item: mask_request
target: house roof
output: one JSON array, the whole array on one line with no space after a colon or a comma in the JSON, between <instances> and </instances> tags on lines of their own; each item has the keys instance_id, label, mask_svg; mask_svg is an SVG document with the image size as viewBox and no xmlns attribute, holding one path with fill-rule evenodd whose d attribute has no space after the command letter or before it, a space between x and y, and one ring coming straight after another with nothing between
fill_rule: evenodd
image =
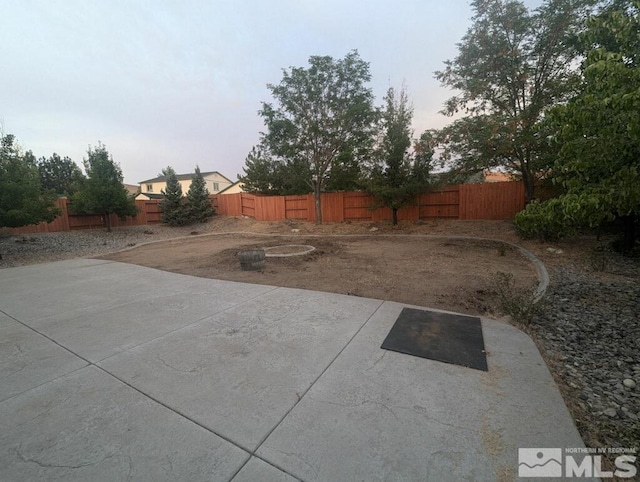
<instances>
[{"instance_id":1,"label":"house roof","mask_svg":"<svg viewBox=\"0 0 640 482\"><path fill-rule=\"evenodd\" d=\"M163 175L154 178L142 181L138 184L161 182L165 182L167 177ZM231 183L232 181L217 171L209 171L207 172L201 172L202 176L205 177L211 175L216 174L220 176L226 180ZM194 177L194 173L189 173L187 174L177 174L177 180L190 180Z\"/></svg>"},{"instance_id":2,"label":"house roof","mask_svg":"<svg viewBox=\"0 0 640 482\"><path fill-rule=\"evenodd\" d=\"M123 185L127 190L130 194L135 194L139 193L140 189L140 186L136 184L137 185L127 184L123 184Z\"/></svg>"},{"instance_id":3,"label":"house roof","mask_svg":"<svg viewBox=\"0 0 640 482\"><path fill-rule=\"evenodd\" d=\"M156 193L142 192L137 195L139 196L145 196L149 198L150 199L163 199L164 197L162 194Z\"/></svg>"},{"instance_id":4,"label":"house roof","mask_svg":"<svg viewBox=\"0 0 640 482\"><path fill-rule=\"evenodd\" d=\"M217 193L218 194L222 194L226 191L241 183L242 181L239 180L226 187Z\"/></svg>"}]
</instances>

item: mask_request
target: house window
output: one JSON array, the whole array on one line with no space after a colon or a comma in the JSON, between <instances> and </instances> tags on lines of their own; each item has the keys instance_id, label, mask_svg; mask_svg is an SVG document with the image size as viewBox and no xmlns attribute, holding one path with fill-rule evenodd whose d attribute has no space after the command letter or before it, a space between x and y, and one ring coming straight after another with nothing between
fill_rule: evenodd
<instances>
[{"instance_id":1,"label":"house window","mask_svg":"<svg viewBox=\"0 0 640 482\"><path fill-rule=\"evenodd\" d=\"M153 192L153 184L147 184L146 187L146 191L149 192Z\"/></svg>"},{"instance_id":2,"label":"house window","mask_svg":"<svg viewBox=\"0 0 640 482\"><path fill-rule=\"evenodd\" d=\"M219 183L215 182L213 184L213 191L215 192L220 190L219 187Z\"/></svg>"}]
</instances>

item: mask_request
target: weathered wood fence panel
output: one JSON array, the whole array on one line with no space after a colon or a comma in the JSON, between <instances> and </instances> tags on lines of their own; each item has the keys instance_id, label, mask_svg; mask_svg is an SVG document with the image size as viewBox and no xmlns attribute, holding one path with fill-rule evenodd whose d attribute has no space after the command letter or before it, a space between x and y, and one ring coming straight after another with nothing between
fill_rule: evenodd
<instances>
[{"instance_id":1,"label":"weathered wood fence panel","mask_svg":"<svg viewBox=\"0 0 640 482\"><path fill-rule=\"evenodd\" d=\"M284 196L285 206L285 211L284 213L285 219L300 220L307 220L309 215L309 203L307 195L290 195L288 196Z\"/></svg>"},{"instance_id":2,"label":"weathered wood fence panel","mask_svg":"<svg viewBox=\"0 0 640 482\"><path fill-rule=\"evenodd\" d=\"M422 194L419 199L417 204L419 209L418 216L419 219L439 218L459 218L460 202L460 190L458 184L438 191Z\"/></svg>"},{"instance_id":3,"label":"weathered wood fence panel","mask_svg":"<svg viewBox=\"0 0 640 482\"><path fill-rule=\"evenodd\" d=\"M471 184L449 186L420 195L415 204L399 210L398 215L399 220L412 220L436 218L497 220L514 218L515 214L525 208L525 192L523 182L510 182ZM276 221L288 219L315 222L315 203L313 195L281 196L262 196L245 193L235 193L211 196L210 201L220 215L235 216L246 216L265 221ZM389 208L377 207L375 197L363 192L322 193L323 222L361 221L377 221L390 220L393 214ZM74 214L71 203L65 198L59 198L56 205L61 211L61 215L51 222L11 229L14 234L42 233L105 227L103 216ZM111 215L111 225L115 227L161 223L160 200L136 201L138 215L121 220L116 215Z\"/></svg>"},{"instance_id":4,"label":"weathered wood fence panel","mask_svg":"<svg viewBox=\"0 0 640 482\"><path fill-rule=\"evenodd\" d=\"M239 196L241 201L241 211L240 215L247 216L255 218L256 213L255 212L255 196L249 194L243 193L239 193L235 194L228 195L230 196Z\"/></svg>"},{"instance_id":5,"label":"weathered wood fence panel","mask_svg":"<svg viewBox=\"0 0 640 482\"><path fill-rule=\"evenodd\" d=\"M21 234L55 232L87 229L102 228L106 226L102 215L83 215L74 213L72 204L67 198L59 198L56 202L56 206L61 210L61 214L50 223L39 223L39 224L9 229L14 234ZM123 220L119 219L116 215L110 215L111 227L141 225L160 223L162 212L159 205L161 200L143 200L135 202L138 213L135 217L128 217Z\"/></svg>"},{"instance_id":6,"label":"weathered wood fence panel","mask_svg":"<svg viewBox=\"0 0 640 482\"><path fill-rule=\"evenodd\" d=\"M524 185L521 181L508 182L473 184L460 185L459 214L459 219L485 219L490 220L513 219L517 213L525 208L525 194Z\"/></svg>"},{"instance_id":7,"label":"weathered wood fence panel","mask_svg":"<svg viewBox=\"0 0 640 482\"><path fill-rule=\"evenodd\" d=\"M398 214L399 220L412 220L436 218L467 219L513 219L516 213L525 208L524 186L522 182L508 182L458 185L449 186L420 195L415 204L399 210ZM218 214L225 215L243 215L252 217L258 220L275 221L287 219L315 222L315 207L313 195L285 196L266 196L237 193L217 196L221 198L230 198L219 202ZM323 222L361 221L376 221L389 220L393 217L391 210L384 207L376 207L377 203L373 196L364 192L322 193Z\"/></svg>"}]
</instances>

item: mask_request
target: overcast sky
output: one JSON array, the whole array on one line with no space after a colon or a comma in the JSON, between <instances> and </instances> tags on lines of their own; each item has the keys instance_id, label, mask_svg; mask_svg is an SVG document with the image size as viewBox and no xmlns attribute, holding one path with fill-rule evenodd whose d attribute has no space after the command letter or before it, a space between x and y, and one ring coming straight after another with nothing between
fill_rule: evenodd
<instances>
[{"instance_id":1,"label":"overcast sky","mask_svg":"<svg viewBox=\"0 0 640 482\"><path fill-rule=\"evenodd\" d=\"M433 72L442 68L443 62L456 56L456 46L470 25L471 9L467 0L419 0L371 1L328 0L3 0L0 16L0 120L6 133L15 134L19 144L39 157L59 153L81 165L88 146L102 142L122 168L126 182L134 184L157 175L168 164L181 173L192 172L197 163L203 171L216 170L235 181L252 146L257 142L262 123L257 114L261 101L271 100L265 84L280 82L282 67L305 66L310 55L329 55L339 59L354 48L370 66L376 103L380 105L387 87L406 83L414 108L414 131L416 136L425 129L443 127L449 120L438 112L451 93L433 78ZM540 1L528 0L527 5L538 5Z\"/></svg>"}]
</instances>

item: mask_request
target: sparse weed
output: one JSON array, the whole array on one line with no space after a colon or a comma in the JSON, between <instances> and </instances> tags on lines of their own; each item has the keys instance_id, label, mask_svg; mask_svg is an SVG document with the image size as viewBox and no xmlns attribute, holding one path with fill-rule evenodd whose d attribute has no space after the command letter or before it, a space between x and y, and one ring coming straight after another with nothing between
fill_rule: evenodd
<instances>
[{"instance_id":1,"label":"sparse weed","mask_svg":"<svg viewBox=\"0 0 640 482\"><path fill-rule=\"evenodd\" d=\"M601 245L592 249L589 253L588 261L589 263L589 267L594 271L602 272L606 270L609 264L612 254L611 250L605 245Z\"/></svg>"},{"instance_id":2,"label":"sparse weed","mask_svg":"<svg viewBox=\"0 0 640 482\"><path fill-rule=\"evenodd\" d=\"M515 286L515 282L513 274L499 271L494 274L493 279L496 291L498 295L499 310L502 314L509 315L513 320L527 325L531 323L544 309L542 301L536 301L533 289L520 288Z\"/></svg>"}]
</instances>

